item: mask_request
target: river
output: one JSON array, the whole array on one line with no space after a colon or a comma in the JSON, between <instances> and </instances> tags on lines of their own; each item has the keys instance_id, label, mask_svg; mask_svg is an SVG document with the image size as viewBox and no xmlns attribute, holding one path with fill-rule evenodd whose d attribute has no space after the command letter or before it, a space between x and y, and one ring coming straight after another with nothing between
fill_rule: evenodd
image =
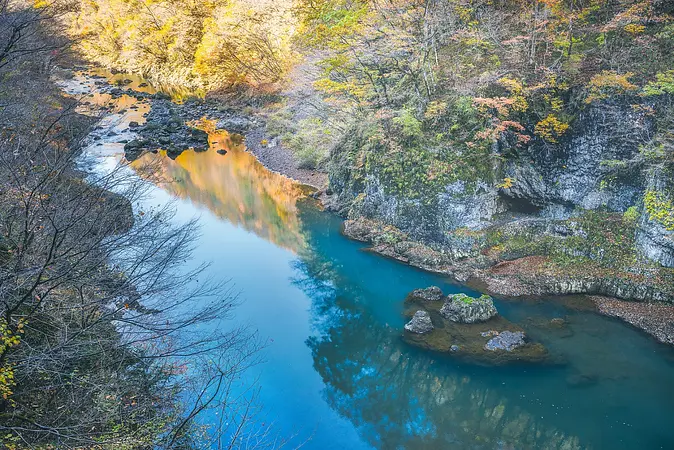
<instances>
[{"instance_id":1,"label":"river","mask_svg":"<svg viewBox=\"0 0 674 450\"><path fill-rule=\"evenodd\" d=\"M674 449L674 352L626 324L585 310L581 303L552 299L518 301L494 300L499 312L564 360L566 364L551 366L478 367L412 347L401 341L404 297L413 289L437 284L447 293L477 294L445 278L424 272L364 251L364 246L340 235L341 219L322 211L306 194L306 188L267 170L243 148L240 139L222 132L210 139L218 143L200 154L188 150L173 160L161 153L144 157L156 159L165 181L154 186L144 201L149 206L175 201L177 224L199 216L201 229L189 267L210 261L206 276L230 280L242 297L231 326L249 325L268 343L261 354L264 361L248 370L244 382L258 381L260 405L280 436L292 436L307 449L530 449L660 449ZM89 170L106 171L123 159L122 139L132 137L129 121L141 121L149 105L126 96L114 100L95 93L94 80L81 76L68 83L71 95L94 94L89 101L112 106L102 123L104 137L86 148L84 159ZM546 326L554 318L564 318L566 326L559 329ZM229 150L225 156L216 152L221 147ZM131 87L141 86L136 78ZM217 420L213 415L201 420Z\"/></svg>"}]
</instances>

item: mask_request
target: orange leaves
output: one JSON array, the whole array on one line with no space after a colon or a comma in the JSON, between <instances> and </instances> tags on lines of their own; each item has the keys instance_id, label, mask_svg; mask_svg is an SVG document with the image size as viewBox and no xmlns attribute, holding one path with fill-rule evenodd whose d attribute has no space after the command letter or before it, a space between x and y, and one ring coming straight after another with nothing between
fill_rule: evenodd
<instances>
[{"instance_id":1,"label":"orange leaves","mask_svg":"<svg viewBox=\"0 0 674 450\"><path fill-rule=\"evenodd\" d=\"M473 104L481 114L491 118L492 126L476 134L476 139L493 141L498 139L505 133L510 132L516 137L518 145L528 143L532 137L524 133L526 128L519 122L512 119L513 113L521 113L527 111L529 107L525 94L526 91L523 84L515 78L504 77L498 80L498 84L507 91L510 95L509 97L477 97L473 99Z\"/></svg>"},{"instance_id":2,"label":"orange leaves","mask_svg":"<svg viewBox=\"0 0 674 450\"><path fill-rule=\"evenodd\" d=\"M477 97L473 99L474 106L481 112L487 112L490 110L495 110L499 114L504 116L508 115L510 108L515 104L515 100L511 98L503 97Z\"/></svg>"},{"instance_id":3,"label":"orange leaves","mask_svg":"<svg viewBox=\"0 0 674 450\"><path fill-rule=\"evenodd\" d=\"M525 144L530 141L531 137L521 132L525 132L525 127L519 122L508 120L500 121L496 119L493 126L475 134L476 139L480 140L495 141L501 137L505 132L513 132L517 140L518 144Z\"/></svg>"}]
</instances>

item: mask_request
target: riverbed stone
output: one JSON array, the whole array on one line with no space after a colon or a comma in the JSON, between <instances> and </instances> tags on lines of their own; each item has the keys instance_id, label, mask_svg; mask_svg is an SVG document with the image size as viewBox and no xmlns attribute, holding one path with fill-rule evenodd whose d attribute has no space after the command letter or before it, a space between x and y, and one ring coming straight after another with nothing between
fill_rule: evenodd
<instances>
[{"instance_id":1,"label":"riverbed stone","mask_svg":"<svg viewBox=\"0 0 674 450\"><path fill-rule=\"evenodd\" d=\"M485 345L485 349L491 351L506 351L510 352L517 348L525 345L525 332L512 332L507 330L501 332L497 335L489 340Z\"/></svg>"},{"instance_id":2,"label":"riverbed stone","mask_svg":"<svg viewBox=\"0 0 674 450\"><path fill-rule=\"evenodd\" d=\"M245 132L251 128L251 121L245 117L236 115L220 119L216 124L216 128L226 130L232 132Z\"/></svg>"},{"instance_id":3,"label":"riverbed stone","mask_svg":"<svg viewBox=\"0 0 674 450\"><path fill-rule=\"evenodd\" d=\"M434 328L429 313L425 311L417 311L409 322L403 327L409 332L419 334L423 334L431 332Z\"/></svg>"},{"instance_id":4,"label":"riverbed stone","mask_svg":"<svg viewBox=\"0 0 674 450\"><path fill-rule=\"evenodd\" d=\"M455 322L471 324L469 323L483 322L495 317L498 313L493 303L493 299L487 295L483 295L478 298L471 297L464 294L457 294L448 296L439 313L447 319Z\"/></svg>"},{"instance_id":5,"label":"riverbed stone","mask_svg":"<svg viewBox=\"0 0 674 450\"><path fill-rule=\"evenodd\" d=\"M155 98L151 104L151 109L144 125L137 125L131 122L129 127L139 134L137 140L142 140L145 144L135 147L125 147L126 156L127 160L134 160L143 152L138 150L140 147L144 150L166 149L169 157L173 159L187 149L193 149L198 152L207 150L209 146L209 136L207 132L194 126L195 118L187 114L187 109L183 109L169 101Z\"/></svg>"},{"instance_id":6,"label":"riverbed stone","mask_svg":"<svg viewBox=\"0 0 674 450\"><path fill-rule=\"evenodd\" d=\"M408 330L403 334L403 340L409 344L424 349L456 358L469 363L486 366L497 366L522 363L545 364L565 364L562 355L551 355L542 344L525 340L526 333L521 327L498 315L487 321L489 325L486 332L484 323L467 324L450 321L439 314L431 301L428 311L415 309L415 316L420 312L427 313L433 324L433 329L424 333L415 333ZM407 311L408 318L412 311ZM500 339L493 341L502 335Z\"/></svg>"}]
</instances>

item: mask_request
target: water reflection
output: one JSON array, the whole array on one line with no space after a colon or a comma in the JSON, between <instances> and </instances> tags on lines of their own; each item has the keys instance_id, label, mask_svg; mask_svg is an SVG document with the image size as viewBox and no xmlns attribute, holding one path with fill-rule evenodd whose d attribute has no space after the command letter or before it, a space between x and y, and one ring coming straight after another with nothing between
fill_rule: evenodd
<instances>
[{"instance_id":1,"label":"water reflection","mask_svg":"<svg viewBox=\"0 0 674 450\"><path fill-rule=\"evenodd\" d=\"M166 153L148 154L133 164L135 168L154 166L161 176L163 188L176 196L206 207L217 216L245 229L281 247L297 252L304 244L297 212L297 201L305 196L307 189L285 177L267 170L249 153L245 151L241 138L223 131L214 131L208 134L211 145L207 152L185 151L174 160L167 157ZM225 154L217 153L224 150Z\"/></svg>"},{"instance_id":2,"label":"water reflection","mask_svg":"<svg viewBox=\"0 0 674 450\"><path fill-rule=\"evenodd\" d=\"M670 448L674 437L671 426L674 368L652 342L620 323L587 313L538 310L544 324L554 317L565 316L571 328L569 335L556 335L545 329L537 332L530 319L538 307L517 302L497 304L500 312L550 348L568 355L569 368L487 369L463 366L405 345L399 337L403 324L401 299L412 289L437 283L447 292L469 292L442 279L361 251L361 246L339 235L340 220L306 203L303 187L267 170L242 148L241 140L223 133L211 132L211 149L201 153L186 151L173 161L163 154L149 154L133 164L138 171L146 164L160 175L162 189L189 202L178 202L184 216L193 216L202 205L223 221L204 213L204 235L198 242L197 256L204 261L215 260L218 274L227 273L248 297L240 309L241 321L254 320L262 336L275 338L268 366L261 366L262 401L291 432L300 424L317 430L305 448L360 448L365 443L377 448L390 449L599 448ZM114 163L121 157L122 140L132 137L127 124L147 110L148 104L126 96L116 99L97 94L88 98L94 103L110 106L109 125L96 132L100 140L87 151L98 156L114 155ZM73 89L93 89L93 82L80 81ZM252 233L239 233L224 222L232 223ZM262 239L292 251L294 255L267 244ZM294 259L294 270L287 266Z\"/></svg>"},{"instance_id":3,"label":"water reflection","mask_svg":"<svg viewBox=\"0 0 674 450\"><path fill-rule=\"evenodd\" d=\"M159 92L169 95L175 101L179 103L184 101L191 97L204 97L205 93L203 90L198 90L188 89L183 87L155 82L150 82L142 77L134 74L124 73L113 73L106 69L100 68L92 68L87 73L96 77L101 77L105 79L107 83L126 89L131 89L138 92L142 92L152 94Z\"/></svg>"},{"instance_id":4,"label":"water reflection","mask_svg":"<svg viewBox=\"0 0 674 450\"><path fill-rule=\"evenodd\" d=\"M437 283L446 292L467 291L462 287L444 283L441 279L355 249L343 240L338 244L328 217L309 208L300 208L302 223L312 227L305 232L308 243L297 259L295 284L312 299L311 316L315 334L306 341L312 353L314 367L325 383L323 397L338 413L352 421L362 438L374 447L386 449L495 449L670 448L674 436L667 423L672 411L674 365L662 357L672 353L622 323L585 311L579 311L549 300L531 304L497 301L497 307L505 317L521 325L553 352L563 354L568 361L566 367L528 366L488 368L472 366L406 345L401 339L403 298L413 288ZM549 323L552 317L565 317L570 327L564 334L537 327L539 323ZM578 382L578 373L592 375L592 383Z\"/></svg>"},{"instance_id":5,"label":"water reflection","mask_svg":"<svg viewBox=\"0 0 674 450\"><path fill-rule=\"evenodd\" d=\"M490 448L516 449L525 448L563 448L568 450L586 448L576 436L565 434L550 423L541 420L507 397L497 388L474 379L469 372L449 368L431 355L417 352L400 341L400 329L379 322L369 313L368 308L352 299L354 292L344 293L341 277L332 264L311 251L305 251L297 268L300 274L295 281L313 300L312 313L317 335L309 338L306 343L312 350L314 365L325 383L324 398L338 412L352 421L361 435L372 447L385 449Z\"/></svg>"}]
</instances>

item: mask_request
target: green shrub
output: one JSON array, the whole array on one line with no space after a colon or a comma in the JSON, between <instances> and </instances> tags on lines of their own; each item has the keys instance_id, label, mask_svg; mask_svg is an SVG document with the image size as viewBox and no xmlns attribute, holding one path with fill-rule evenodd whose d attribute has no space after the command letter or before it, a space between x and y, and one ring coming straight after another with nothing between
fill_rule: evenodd
<instances>
[{"instance_id":1,"label":"green shrub","mask_svg":"<svg viewBox=\"0 0 674 450\"><path fill-rule=\"evenodd\" d=\"M643 88L642 93L645 96L652 96L668 94L674 94L674 70L669 70L665 72L660 72L656 74L656 81L651 81Z\"/></svg>"},{"instance_id":2,"label":"green shrub","mask_svg":"<svg viewBox=\"0 0 674 450\"><path fill-rule=\"evenodd\" d=\"M289 147L297 159L299 168L315 169L321 166L328 156L330 148L334 145L335 137L332 131L324 125L321 119L317 118L302 119L297 125L297 130L293 133L287 133L283 138L283 143Z\"/></svg>"},{"instance_id":3,"label":"green shrub","mask_svg":"<svg viewBox=\"0 0 674 450\"><path fill-rule=\"evenodd\" d=\"M674 231L674 204L671 199L667 197L664 193L652 190L648 190L644 196L644 204L646 211L649 215L650 220L658 222L670 231Z\"/></svg>"}]
</instances>

